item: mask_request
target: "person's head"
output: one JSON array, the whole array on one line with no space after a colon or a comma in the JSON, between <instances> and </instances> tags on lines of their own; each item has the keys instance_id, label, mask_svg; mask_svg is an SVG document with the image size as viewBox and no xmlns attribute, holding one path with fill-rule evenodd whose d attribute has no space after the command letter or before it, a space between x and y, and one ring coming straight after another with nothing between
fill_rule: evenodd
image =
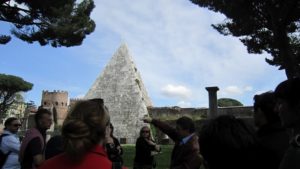
<instances>
[{"instance_id":1,"label":"person's head","mask_svg":"<svg viewBox=\"0 0 300 169\"><path fill-rule=\"evenodd\" d=\"M294 79L289 79L282 82L276 87L275 91L275 95L277 100L276 105L276 110L279 114L282 123L285 127L289 127L292 128L296 126L299 126L300 120L300 78L292 78Z\"/></svg>"},{"instance_id":2,"label":"person's head","mask_svg":"<svg viewBox=\"0 0 300 169\"><path fill-rule=\"evenodd\" d=\"M105 132L107 127L110 123L109 114L108 116L108 111L105 106L102 99L92 99L78 102L70 111L67 116L63 124L62 129L62 134L64 141L64 149L67 154L72 158L77 160L81 159L83 155L93 147L99 144L103 144L105 136Z\"/></svg>"},{"instance_id":3,"label":"person's head","mask_svg":"<svg viewBox=\"0 0 300 169\"><path fill-rule=\"evenodd\" d=\"M147 126L143 126L140 131L140 137L148 139L151 139L151 131L149 127Z\"/></svg>"},{"instance_id":4,"label":"person's head","mask_svg":"<svg viewBox=\"0 0 300 169\"><path fill-rule=\"evenodd\" d=\"M3 129L7 130L12 133L17 133L20 127L21 127L21 123L20 122L17 118L13 117L11 117L7 119L6 120L4 124L4 126L5 128Z\"/></svg>"},{"instance_id":5,"label":"person's head","mask_svg":"<svg viewBox=\"0 0 300 169\"><path fill-rule=\"evenodd\" d=\"M256 140L254 129L242 120L237 119L233 116L227 115L223 115L216 118L206 122L202 127L199 134L199 138L200 152L207 163L210 169L228 168L232 168L236 169L240 167L243 168L245 164L238 163L242 161L247 161L248 150L252 148L255 144ZM242 165L243 167L239 166Z\"/></svg>"},{"instance_id":6,"label":"person's head","mask_svg":"<svg viewBox=\"0 0 300 169\"><path fill-rule=\"evenodd\" d=\"M46 130L50 128L52 124L52 115L50 111L46 109L42 108L40 108L36 113L34 117L35 123L36 123L36 127L41 130Z\"/></svg>"},{"instance_id":7,"label":"person's head","mask_svg":"<svg viewBox=\"0 0 300 169\"><path fill-rule=\"evenodd\" d=\"M253 99L254 101L254 121L256 126L259 127L260 127L266 124L271 124L275 123L280 122L280 119L277 112L275 110L276 100L274 92L273 92L269 91L271 92L267 92L257 95L255 95Z\"/></svg>"},{"instance_id":8,"label":"person's head","mask_svg":"<svg viewBox=\"0 0 300 169\"><path fill-rule=\"evenodd\" d=\"M184 116L182 117L178 119L177 118L176 125L176 129L181 136L184 137L185 137L195 132L195 126L193 120L191 118Z\"/></svg>"}]
</instances>

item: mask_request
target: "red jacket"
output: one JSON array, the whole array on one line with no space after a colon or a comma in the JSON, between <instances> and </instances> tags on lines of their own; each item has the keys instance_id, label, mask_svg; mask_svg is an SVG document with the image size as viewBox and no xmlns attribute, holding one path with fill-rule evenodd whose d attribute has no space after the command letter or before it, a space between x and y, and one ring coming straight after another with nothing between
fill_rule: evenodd
<instances>
[{"instance_id":1,"label":"red jacket","mask_svg":"<svg viewBox=\"0 0 300 169\"><path fill-rule=\"evenodd\" d=\"M107 154L102 146L101 147L100 145L95 147L87 153L79 163L77 162L72 161L65 153L58 155L45 161L39 168L40 169L110 169L112 168L112 164L110 160L108 158Z\"/></svg>"}]
</instances>

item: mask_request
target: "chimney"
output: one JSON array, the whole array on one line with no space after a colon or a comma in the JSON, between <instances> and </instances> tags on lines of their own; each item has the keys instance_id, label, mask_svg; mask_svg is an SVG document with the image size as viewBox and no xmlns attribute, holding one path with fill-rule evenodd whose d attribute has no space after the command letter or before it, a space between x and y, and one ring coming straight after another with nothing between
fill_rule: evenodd
<instances>
[{"instance_id":1,"label":"chimney","mask_svg":"<svg viewBox=\"0 0 300 169\"><path fill-rule=\"evenodd\" d=\"M211 118L209 119L217 117L218 113L217 110L218 112L217 101L217 91L220 89L216 86L212 87L206 87L207 92L208 90L209 98L209 105L208 118Z\"/></svg>"}]
</instances>

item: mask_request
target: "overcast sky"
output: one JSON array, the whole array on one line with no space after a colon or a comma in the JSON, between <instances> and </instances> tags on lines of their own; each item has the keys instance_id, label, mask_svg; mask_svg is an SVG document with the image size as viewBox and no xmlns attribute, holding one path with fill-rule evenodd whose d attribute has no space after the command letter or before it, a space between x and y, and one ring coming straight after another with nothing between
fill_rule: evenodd
<instances>
[{"instance_id":1,"label":"overcast sky","mask_svg":"<svg viewBox=\"0 0 300 169\"><path fill-rule=\"evenodd\" d=\"M269 65L264 61L268 54L258 55L248 54L245 46L235 37L221 35L210 25L223 21L224 17L220 14L214 13L193 4L188 0L95 0L96 6L91 16L96 21L96 30L85 39L82 46L67 48L53 48L49 46L42 47L37 44L28 44L15 38L7 45L0 45L1 54L0 59L0 72L19 76L34 84L34 88L25 94L26 101L33 100L39 106L43 90L67 90L70 98L83 97L120 45L126 43L138 69L154 106L208 107L208 94L204 87L213 86L219 86L218 98L230 98L237 99L245 105L253 105L253 95L266 91L273 90L277 84L286 78L284 71L280 71L275 67ZM0 33L7 32L10 27L7 23L0 22Z\"/></svg>"}]
</instances>

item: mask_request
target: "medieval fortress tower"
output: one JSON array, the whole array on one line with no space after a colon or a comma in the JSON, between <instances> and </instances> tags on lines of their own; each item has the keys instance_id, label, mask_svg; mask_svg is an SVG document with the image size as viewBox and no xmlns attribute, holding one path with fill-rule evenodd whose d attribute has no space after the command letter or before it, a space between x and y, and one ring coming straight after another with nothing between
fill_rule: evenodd
<instances>
[{"instance_id":1,"label":"medieval fortress tower","mask_svg":"<svg viewBox=\"0 0 300 169\"><path fill-rule=\"evenodd\" d=\"M53 92L45 91L42 92L42 96L41 105L43 108L48 109L53 113L53 120L55 124L61 126L63 122L66 117L68 110L68 93L69 92L65 91L54 90Z\"/></svg>"}]
</instances>

